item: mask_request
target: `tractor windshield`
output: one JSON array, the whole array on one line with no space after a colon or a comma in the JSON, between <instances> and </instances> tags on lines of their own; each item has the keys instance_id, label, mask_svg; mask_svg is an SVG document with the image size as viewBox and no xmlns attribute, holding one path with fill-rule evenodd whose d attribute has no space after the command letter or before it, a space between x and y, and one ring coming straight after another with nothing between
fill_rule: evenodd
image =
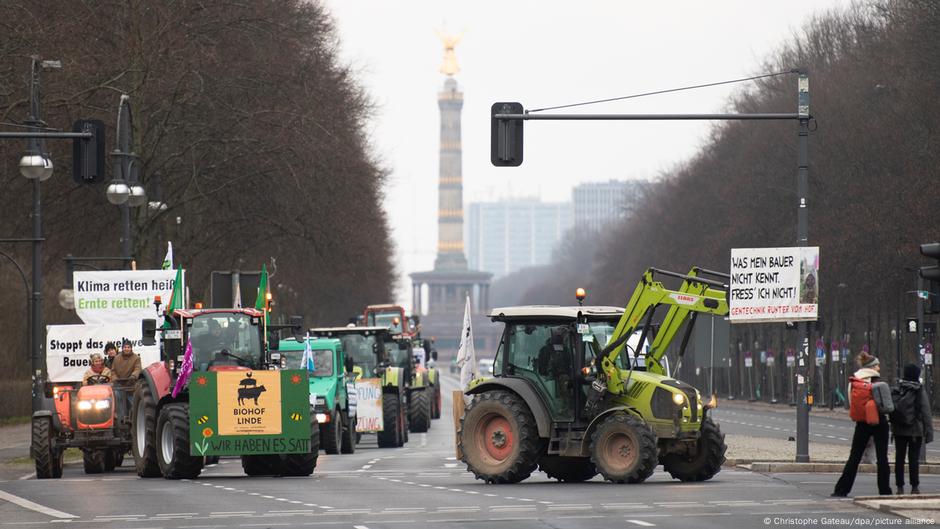
<instances>
[{"instance_id":1,"label":"tractor windshield","mask_svg":"<svg viewBox=\"0 0 940 529\"><path fill-rule=\"evenodd\" d=\"M193 365L198 370L205 370L213 366L239 366L256 368L262 356L260 318L238 313L206 313L189 320L189 329L188 336L193 348Z\"/></svg>"},{"instance_id":2,"label":"tractor windshield","mask_svg":"<svg viewBox=\"0 0 940 529\"><path fill-rule=\"evenodd\" d=\"M402 315L400 311L394 310L393 311L373 312L369 313L368 318L368 325L378 327L388 327L393 334L398 334L403 332L402 321Z\"/></svg>"},{"instance_id":3,"label":"tractor windshield","mask_svg":"<svg viewBox=\"0 0 940 529\"><path fill-rule=\"evenodd\" d=\"M618 366L622 369L629 369L631 359L634 363L634 368L645 368L645 355L648 349L652 336L647 336L645 343L645 347L640 348L639 344L642 328L627 339L625 346L625 352L620 354L617 359ZM608 343L615 330L615 323L603 321L590 322L591 331L599 347L598 351L603 349ZM639 349L639 355L636 354Z\"/></svg>"},{"instance_id":4,"label":"tractor windshield","mask_svg":"<svg viewBox=\"0 0 940 529\"><path fill-rule=\"evenodd\" d=\"M385 342L385 346L391 365L406 368L410 366L411 358L411 352L408 347L401 349L398 342L392 341Z\"/></svg>"},{"instance_id":5,"label":"tractor windshield","mask_svg":"<svg viewBox=\"0 0 940 529\"><path fill-rule=\"evenodd\" d=\"M376 341L375 335L346 334L339 337L347 354L352 358L354 365L362 368L365 377L373 377L377 363L375 353L373 348Z\"/></svg>"},{"instance_id":6,"label":"tractor windshield","mask_svg":"<svg viewBox=\"0 0 940 529\"><path fill-rule=\"evenodd\" d=\"M320 377L329 376L333 376L333 351L328 349L317 349L312 351L313 361L313 369L310 373L311 376Z\"/></svg>"}]
</instances>

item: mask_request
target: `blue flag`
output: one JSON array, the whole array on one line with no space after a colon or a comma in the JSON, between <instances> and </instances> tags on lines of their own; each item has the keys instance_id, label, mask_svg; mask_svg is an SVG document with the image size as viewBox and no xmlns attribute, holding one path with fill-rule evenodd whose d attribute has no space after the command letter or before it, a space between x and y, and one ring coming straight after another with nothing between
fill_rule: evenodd
<instances>
[{"instance_id":1,"label":"blue flag","mask_svg":"<svg viewBox=\"0 0 940 529\"><path fill-rule=\"evenodd\" d=\"M304 340L305 346L303 355L301 361L300 368L304 368L310 371L314 371L314 362L310 340L309 334L307 334Z\"/></svg>"}]
</instances>

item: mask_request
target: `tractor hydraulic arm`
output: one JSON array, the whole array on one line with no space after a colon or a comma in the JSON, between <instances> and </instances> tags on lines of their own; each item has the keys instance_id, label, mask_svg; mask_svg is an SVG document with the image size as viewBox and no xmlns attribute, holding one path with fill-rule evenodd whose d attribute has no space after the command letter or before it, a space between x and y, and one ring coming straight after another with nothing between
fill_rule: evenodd
<instances>
[{"instance_id":1,"label":"tractor hydraulic arm","mask_svg":"<svg viewBox=\"0 0 940 529\"><path fill-rule=\"evenodd\" d=\"M660 361L682 325L699 313L722 315L728 314L727 286L720 282L699 277L700 273L718 274L693 267L687 275L650 268L646 270L626 306L624 312L606 346L600 355L600 365L606 380L607 390L618 395L625 389L616 360L625 348L627 340L643 324L643 329L639 343L641 348L646 341L656 309L664 304L670 307L652 344L646 356L646 366L649 371L664 375L665 371ZM684 280L679 290L670 290L653 277L657 274L674 277ZM683 345L687 342L691 331L691 323L685 334Z\"/></svg>"}]
</instances>

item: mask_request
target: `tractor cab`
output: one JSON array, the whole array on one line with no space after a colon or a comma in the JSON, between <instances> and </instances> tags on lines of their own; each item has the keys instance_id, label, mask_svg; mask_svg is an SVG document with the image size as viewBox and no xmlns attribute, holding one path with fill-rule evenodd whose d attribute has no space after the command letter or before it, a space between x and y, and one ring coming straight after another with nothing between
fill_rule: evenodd
<instances>
[{"instance_id":1,"label":"tractor cab","mask_svg":"<svg viewBox=\"0 0 940 529\"><path fill-rule=\"evenodd\" d=\"M392 335L387 327L362 327L353 326L349 327L318 328L310 329L310 335L315 337L340 339L343 349L352 361L352 370L357 378L369 378L379 375L387 366L396 364L390 355L390 351L398 348L388 347Z\"/></svg>"},{"instance_id":2,"label":"tractor cab","mask_svg":"<svg viewBox=\"0 0 940 529\"><path fill-rule=\"evenodd\" d=\"M162 329L164 355L174 376L178 366L182 361L187 347L192 346L194 371L216 371L266 369L270 363L267 347L265 316L262 311L251 308L230 308L232 309L176 310L167 316L168 328ZM145 339L152 340L156 332L154 320L146 320L144 326Z\"/></svg>"}]
</instances>

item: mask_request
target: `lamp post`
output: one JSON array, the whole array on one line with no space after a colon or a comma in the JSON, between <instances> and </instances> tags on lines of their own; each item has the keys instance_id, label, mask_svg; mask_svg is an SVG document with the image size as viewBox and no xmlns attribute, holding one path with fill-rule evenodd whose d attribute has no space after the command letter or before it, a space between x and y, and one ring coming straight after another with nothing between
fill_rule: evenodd
<instances>
[{"instance_id":1,"label":"lamp post","mask_svg":"<svg viewBox=\"0 0 940 529\"><path fill-rule=\"evenodd\" d=\"M130 208L142 206L147 203L146 193L140 182L139 171L139 161L133 150L133 141L132 118L129 98L126 94L121 96L118 112L115 149L112 153L112 180L106 192L107 199L111 203L121 207L123 231L121 240L123 257L131 259L131 249Z\"/></svg>"},{"instance_id":2,"label":"lamp post","mask_svg":"<svg viewBox=\"0 0 940 529\"><path fill-rule=\"evenodd\" d=\"M43 349L43 333L44 329L42 299L42 235L40 182L49 179L53 172L53 164L47 153L44 152L42 140L30 137L26 154L20 159L19 166L21 174L33 182L33 271L32 297L31 340L30 346L31 354L32 402L34 411L43 408L42 374L44 354ZM30 90L30 113L26 124L31 132L38 132L46 125L41 119L39 100L39 79L41 68L57 68L59 63L52 61L41 61L38 56L33 56L31 63Z\"/></svg>"}]
</instances>

